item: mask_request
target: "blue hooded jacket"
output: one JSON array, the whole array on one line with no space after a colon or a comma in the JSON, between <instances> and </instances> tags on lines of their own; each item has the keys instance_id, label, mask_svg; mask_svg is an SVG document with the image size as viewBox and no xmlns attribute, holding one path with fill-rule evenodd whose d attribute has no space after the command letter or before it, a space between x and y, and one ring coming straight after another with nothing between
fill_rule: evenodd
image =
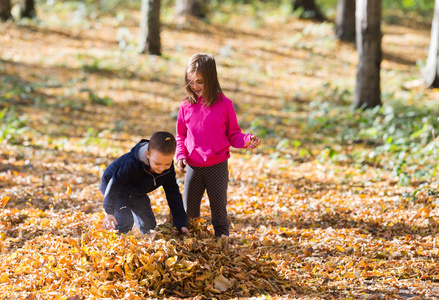
<instances>
[{"instance_id":1,"label":"blue hooded jacket","mask_svg":"<svg viewBox=\"0 0 439 300\"><path fill-rule=\"evenodd\" d=\"M173 162L171 167L160 174L153 173L149 165L140 160L138 153L141 146L150 141L143 139L134 146L131 151L123 155L118 158L106 168L103 174L101 185L101 191L104 196L104 208L107 214L114 214L114 205L117 199L121 194L125 196L136 195L144 195L153 191L159 187L163 186L173 219L174 226L178 228L187 227L187 217L184 208L181 194L176 179L176 175Z\"/></svg>"}]
</instances>

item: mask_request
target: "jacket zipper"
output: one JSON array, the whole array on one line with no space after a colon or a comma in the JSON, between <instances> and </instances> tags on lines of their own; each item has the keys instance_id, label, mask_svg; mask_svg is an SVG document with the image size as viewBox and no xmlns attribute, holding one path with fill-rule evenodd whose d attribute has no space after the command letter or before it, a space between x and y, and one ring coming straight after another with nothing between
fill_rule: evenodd
<instances>
[{"instance_id":1,"label":"jacket zipper","mask_svg":"<svg viewBox=\"0 0 439 300\"><path fill-rule=\"evenodd\" d=\"M165 173L163 173L159 175L156 177L151 173L144 168L143 168L145 172L153 177L154 186L158 185L156 183L156 178L160 177L161 176L165 175L169 173L169 171Z\"/></svg>"}]
</instances>

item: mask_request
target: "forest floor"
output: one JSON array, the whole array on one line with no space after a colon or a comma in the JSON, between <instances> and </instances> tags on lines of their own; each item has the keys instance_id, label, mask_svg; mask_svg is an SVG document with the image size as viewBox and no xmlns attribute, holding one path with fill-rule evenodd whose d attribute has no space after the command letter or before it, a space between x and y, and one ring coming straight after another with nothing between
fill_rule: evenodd
<instances>
[{"instance_id":1,"label":"forest floor","mask_svg":"<svg viewBox=\"0 0 439 300\"><path fill-rule=\"evenodd\" d=\"M422 181L401 186L390 169L378 164L336 163L326 158L329 147L344 155L369 149L363 143L329 144L324 132L310 129L309 122L314 114L325 114L324 106L333 104L348 106L352 102L358 56L353 43L344 43L336 40L332 23L319 23L270 13L254 15L244 6L224 21L178 23L167 14L162 29L162 57L136 54L140 14L136 11L124 11L113 17L109 15L94 16L55 7L38 10L39 21L2 24L0 28L0 107L1 111L0 188L0 297L10 299L117 298L121 299L160 298L226 299L230 298L315 299L439 299L438 233L439 215L435 176L428 181L431 190L414 193ZM256 150L232 150L228 196L231 231L228 248L224 240L213 238L207 196L203 202L201 219L191 225L191 236L182 238L167 224L168 210L163 190L159 189L150 195L159 226L155 234L144 236L135 231L123 237L101 229L102 197L99 191L100 177L106 166L140 140L159 130L175 131L175 122L180 103L184 96L182 84L186 62L194 53L207 52L215 54L221 84L226 95L234 101L239 122L244 132L252 132L262 137L262 145ZM383 23L382 93L406 100L406 106L419 102L432 106L439 96L438 89L426 89L420 78L419 61L426 61L430 36L430 26L415 23L401 24ZM184 175L179 173L178 180L183 190Z\"/></svg>"}]
</instances>

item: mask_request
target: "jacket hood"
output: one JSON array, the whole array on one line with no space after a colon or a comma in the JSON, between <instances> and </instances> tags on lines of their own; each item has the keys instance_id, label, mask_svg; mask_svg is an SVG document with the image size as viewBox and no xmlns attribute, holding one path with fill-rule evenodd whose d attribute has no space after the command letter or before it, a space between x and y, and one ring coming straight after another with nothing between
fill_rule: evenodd
<instances>
[{"instance_id":1,"label":"jacket hood","mask_svg":"<svg viewBox=\"0 0 439 300\"><path fill-rule=\"evenodd\" d=\"M148 158L147 159L146 154L143 158L141 153L139 156L139 152L141 148L146 148L145 151L149 144L149 140L145 139L143 139L135 145L131 150L131 153L135 159L136 160L140 162L144 167L150 168L150 166Z\"/></svg>"}]
</instances>

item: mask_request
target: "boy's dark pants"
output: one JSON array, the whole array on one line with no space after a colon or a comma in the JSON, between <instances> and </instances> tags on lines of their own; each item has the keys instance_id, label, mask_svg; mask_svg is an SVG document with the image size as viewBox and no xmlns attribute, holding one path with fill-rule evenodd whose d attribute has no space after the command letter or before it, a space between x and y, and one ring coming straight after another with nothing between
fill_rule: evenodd
<instances>
[{"instance_id":1,"label":"boy's dark pants","mask_svg":"<svg viewBox=\"0 0 439 300\"><path fill-rule=\"evenodd\" d=\"M229 226L227 214L227 192L229 176L228 167L228 162L227 160L223 162L209 167L195 167L187 165L185 178L183 202L187 213L187 218L195 218L200 217L200 212L201 200L206 189L207 191L211 210L212 224L214 228L216 236L229 235Z\"/></svg>"},{"instance_id":2,"label":"boy's dark pants","mask_svg":"<svg viewBox=\"0 0 439 300\"><path fill-rule=\"evenodd\" d=\"M154 229L157 225L155 217L151 207L150 198L146 195L131 195L126 192L121 192L117 198L114 207L114 215L118 223L115 228L120 233L126 233L132 230L133 224L135 223L137 228L143 233L145 234ZM100 188L103 195L104 195L108 184L102 179Z\"/></svg>"}]
</instances>

